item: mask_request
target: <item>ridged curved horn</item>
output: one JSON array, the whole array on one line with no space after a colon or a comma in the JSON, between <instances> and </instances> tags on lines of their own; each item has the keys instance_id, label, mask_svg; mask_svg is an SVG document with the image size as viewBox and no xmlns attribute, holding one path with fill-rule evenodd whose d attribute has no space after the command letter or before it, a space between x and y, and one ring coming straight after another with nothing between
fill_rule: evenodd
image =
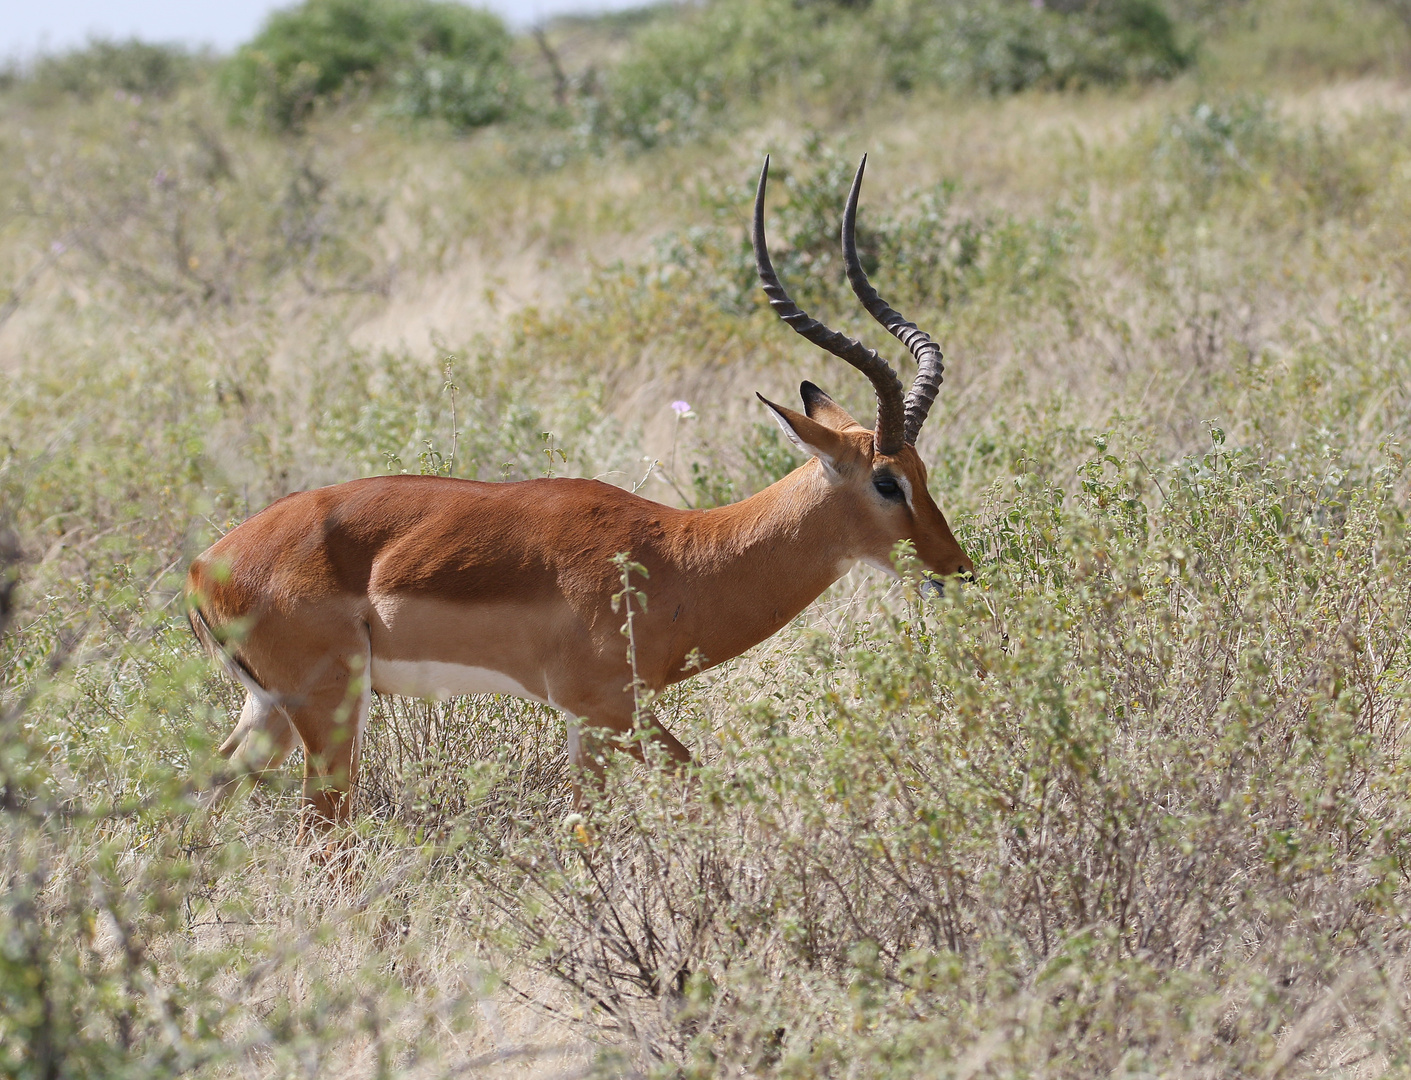
<instances>
[{"instance_id":1,"label":"ridged curved horn","mask_svg":"<svg viewBox=\"0 0 1411 1080\"><path fill-rule=\"evenodd\" d=\"M943 355L940 348L927 334L888 305L870 284L862 268L856 252L855 231L857 205L867 159L864 155L854 178L845 209L842 227L842 248L847 275L854 292L870 314L907 347L917 362L918 371L905 399L905 442L914 444L936 396L943 376Z\"/></svg>"},{"instance_id":2,"label":"ridged curved horn","mask_svg":"<svg viewBox=\"0 0 1411 1080\"><path fill-rule=\"evenodd\" d=\"M764 224L764 202L770 158L766 156L759 180L754 209L752 240L758 275L772 307L782 320L805 338L855 367L871 380L877 399L877 415L874 433L874 444L879 454L895 454L903 446L905 418L902 385L895 371L884 358L858 341L830 329L808 315L793 302L774 271L767 248Z\"/></svg>"}]
</instances>

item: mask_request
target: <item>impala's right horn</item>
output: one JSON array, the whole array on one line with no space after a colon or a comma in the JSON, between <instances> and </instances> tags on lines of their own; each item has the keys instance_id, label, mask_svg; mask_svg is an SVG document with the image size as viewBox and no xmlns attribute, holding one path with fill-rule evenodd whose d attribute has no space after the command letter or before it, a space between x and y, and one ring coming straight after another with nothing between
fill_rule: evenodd
<instances>
[{"instance_id":1,"label":"impala's right horn","mask_svg":"<svg viewBox=\"0 0 1411 1080\"><path fill-rule=\"evenodd\" d=\"M901 383L895 371L885 359L856 340L834 331L808 315L793 302L772 267L765 236L764 207L769 161L767 155L759 179L754 209L752 240L758 275L771 305L780 318L805 338L855 367L870 379L877 397L877 415L873 438L877 452L886 455L895 454L902 447L905 437L909 405L904 406Z\"/></svg>"},{"instance_id":2,"label":"impala's right horn","mask_svg":"<svg viewBox=\"0 0 1411 1080\"><path fill-rule=\"evenodd\" d=\"M905 418L904 439L914 445L939 389L943 374L943 355L940 348L927 334L888 305L871 285L862 268L856 251L855 232L857 205L867 159L864 154L854 178L845 209L842 225L842 248L847 275L854 292L870 314L909 349L918 365L918 371L905 399Z\"/></svg>"}]
</instances>

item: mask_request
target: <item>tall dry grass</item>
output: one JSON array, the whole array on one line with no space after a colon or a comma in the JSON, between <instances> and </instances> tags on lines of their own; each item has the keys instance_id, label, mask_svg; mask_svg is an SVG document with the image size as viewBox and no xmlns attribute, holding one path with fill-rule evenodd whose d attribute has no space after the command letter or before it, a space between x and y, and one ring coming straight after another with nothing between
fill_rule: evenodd
<instances>
[{"instance_id":1,"label":"tall dry grass","mask_svg":"<svg viewBox=\"0 0 1411 1080\"><path fill-rule=\"evenodd\" d=\"M1406 1062L1406 549L1411 99L1353 4L1308 6L1322 29L1231 13L1193 75L1163 87L989 100L921 91L838 113L829 97L787 88L734 129L645 153L582 146L555 158L534 129L494 128L455 142L351 108L318 114L299 140L228 126L208 84L185 84L169 98L100 95L83 104L0 95L0 279L14 287L0 310L0 489L6 532L0 730L0 1063L12 1075L903 1075L1400 1075ZM184 562L215 535L284 492L388 469L515 479L554 470L636 484L663 501L704 505L743 496L796 463L749 403L811 377L866 416L866 385L780 327L750 287L744 231L751 181L766 148L784 169L771 219L786 279L808 306L845 330L867 330L838 278L831 223L854 157L872 152L860 227L880 288L945 343L947 381L922 443L938 498L979 567L977 586L922 605L910 587L856 572L768 644L664 695L655 708L701 762L692 784L622 763L584 830L570 817L559 721L540 707L498 698L375 704L354 841L335 873L295 848L294 774L210 814L196 800L238 702L190 642L174 600ZM447 313L446 280L477 283L464 314Z\"/></svg>"}]
</instances>

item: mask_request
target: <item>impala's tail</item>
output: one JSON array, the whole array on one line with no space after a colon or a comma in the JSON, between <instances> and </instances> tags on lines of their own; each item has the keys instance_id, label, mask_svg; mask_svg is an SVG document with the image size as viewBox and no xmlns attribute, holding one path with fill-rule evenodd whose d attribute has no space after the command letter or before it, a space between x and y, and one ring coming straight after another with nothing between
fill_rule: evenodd
<instances>
[{"instance_id":1,"label":"impala's tail","mask_svg":"<svg viewBox=\"0 0 1411 1080\"><path fill-rule=\"evenodd\" d=\"M201 607L200 599L199 564L194 564L188 576L187 603L188 622L197 641L206 652L217 661L228 675L242 686L255 701L258 714L265 715L279 706L279 697L261 684L229 643L221 641ZM227 756L238 746L245 733L241 724L220 749L220 753Z\"/></svg>"}]
</instances>

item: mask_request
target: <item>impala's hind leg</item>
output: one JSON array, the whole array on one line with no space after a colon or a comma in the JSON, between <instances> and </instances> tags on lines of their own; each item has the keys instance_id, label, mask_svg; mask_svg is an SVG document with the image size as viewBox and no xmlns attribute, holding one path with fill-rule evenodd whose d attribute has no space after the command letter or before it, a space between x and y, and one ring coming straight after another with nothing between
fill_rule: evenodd
<instances>
[{"instance_id":1,"label":"impala's hind leg","mask_svg":"<svg viewBox=\"0 0 1411 1080\"><path fill-rule=\"evenodd\" d=\"M305 749L304 816L300 829L301 839L310 832L322 832L349 819L356 782L362 736L371 703L370 652L365 636L360 649L328 663L326 672L289 713Z\"/></svg>"},{"instance_id":2,"label":"impala's hind leg","mask_svg":"<svg viewBox=\"0 0 1411 1080\"><path fill-rule=\"evenodd\" d=\"M209 802L214 805L226 797L247 776L260 780L279 767L293 747L295 734L287 716L273 696L262 691L249 690L237 725L219 749L221 756L229 759L231 765L213 786Z\"/></svg>"}]
</instances>

